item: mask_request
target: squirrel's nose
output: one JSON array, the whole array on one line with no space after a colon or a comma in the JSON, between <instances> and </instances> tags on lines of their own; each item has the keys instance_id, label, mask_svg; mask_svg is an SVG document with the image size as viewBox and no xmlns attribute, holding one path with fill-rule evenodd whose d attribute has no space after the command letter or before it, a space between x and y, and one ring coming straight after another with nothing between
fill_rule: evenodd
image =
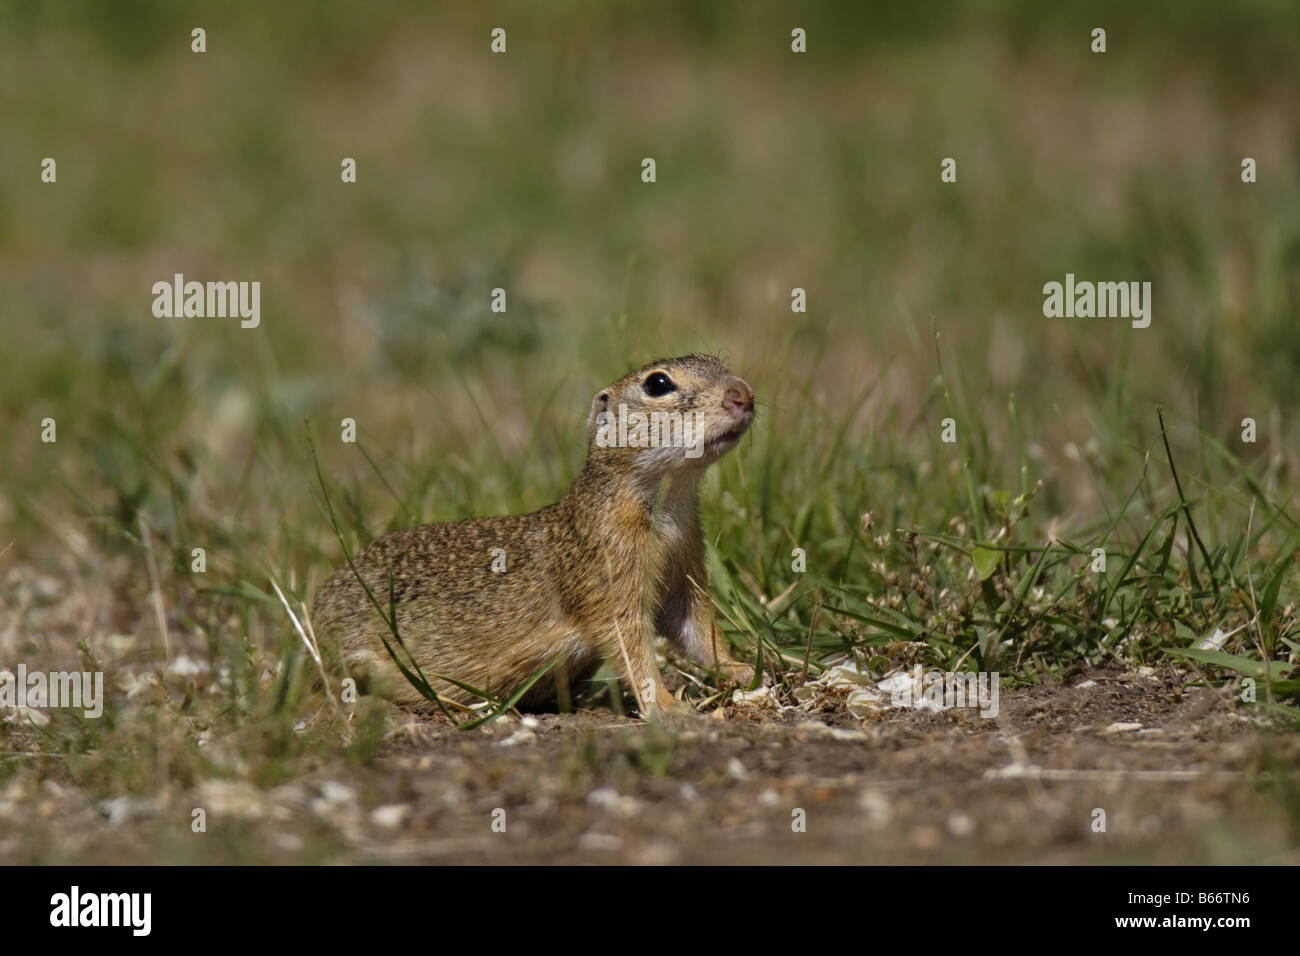
<instances>
[{"instance_id":1,"label":"squirrel's nose","mask_svg":"<svg viewBox=\"0 0 1300 956\"><path fill-rule=\"evenodd\" d=\"M749 384L740 379L736 379L725 391L722 405L728 410L738 415L743 415L753 409L754 393Z\"/></svg>"}]
</instances>

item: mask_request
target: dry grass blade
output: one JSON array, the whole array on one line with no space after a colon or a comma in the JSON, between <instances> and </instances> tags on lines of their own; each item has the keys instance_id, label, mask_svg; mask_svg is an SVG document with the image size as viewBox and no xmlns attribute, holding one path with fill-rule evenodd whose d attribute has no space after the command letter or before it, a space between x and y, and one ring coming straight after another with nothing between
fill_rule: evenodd
<instances>
[{"instance_id":1,"label":"dry grass blade","mask_svg":"<svg viewBox=\"0 0 1300 956\"><path fill-rule=\"evenodd\" d=\"M329 699L336 714L346 727L347 720L338 697L332 691L315 638L314 629L309 633L310 621L305 605L303 609L303 620L307 622L306 628L292 609L277 581L270 577L270 583L293 626L316 665L324 687L325 696Z\"/></svg>"}]
</instances>

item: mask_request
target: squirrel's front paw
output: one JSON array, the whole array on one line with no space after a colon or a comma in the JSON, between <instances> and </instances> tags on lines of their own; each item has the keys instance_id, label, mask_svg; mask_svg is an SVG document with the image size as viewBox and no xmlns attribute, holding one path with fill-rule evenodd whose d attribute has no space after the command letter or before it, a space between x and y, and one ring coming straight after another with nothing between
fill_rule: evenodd
<instances>
[{"instance_id":1,"label":"squirrel's front paw","mask_svg":"<svg viewBox=\"0 0 1300 956\"><path fill-rule=\"evenodd\" d=\"M640 708L640 715L646 719L658 719L671 718L694 712L692 707L666 692L656 696L650 701L642 704Z\"/></svg>"},{"instance_id":2,"label":"squirrel's front paw","mask_svg":"<svg viewBox=\"0 0 1300 956\"><path fill-rule=\"evenodd\" d=\"M725 661L720 664L720 670L729 678L741 687L746 688L753 684L755 675L754 667L746 663L735 661Z\"/></svg>"}]
</instances>

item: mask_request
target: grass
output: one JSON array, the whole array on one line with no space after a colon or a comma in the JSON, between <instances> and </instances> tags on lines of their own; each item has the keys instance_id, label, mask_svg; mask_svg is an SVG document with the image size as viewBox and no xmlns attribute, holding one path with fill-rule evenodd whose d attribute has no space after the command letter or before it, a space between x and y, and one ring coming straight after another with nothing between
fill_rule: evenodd
<instances>
[{"instance_id":1,"label":"grass","mask_svg":"<svg viewBox=\"0 0 1300 956\"><path fill-rule=\"evenodd\" d=\"M334 759L365 767L385 748L385 714L366 701L347 723L319 691L321 666L284 611L307 604L326 574L379 533L419 522L529 511L557 499L580 468L583 410L599 386L657 355L714 350L757 387L761 412L750 436L715 468L702 493L714 597L726 638L789 689L847 655L878 672L901 665L998 670L1009 687L1069 680L1090 665L1180 667L1216 685L1258 682L1257 712L1283 728L1297 723L1300 586L1296 393L1300 183L1291 114L1300 81L1284 69L1295 12L1257 3L1262 30L1210 5L1176 28L1108 8L1113 52L1094 59L1065 22L1047 24L1025 3L919 22L889 4L863 22L810 12L815 58L792 60L784 15L764 7L741 25L682 5L649 37L635 8L446 12L399 4L381 15L354 5L210 16L210 53L189 53L188 28L165 4L141 4L141 19L6 8L0 15L0 79L42 92L11 104L0 225L5 334L14 355L0 387L0 570L7 584L0 658L105 668L116 691L101 722L58 711L43 728L0 722L0 787L57 781L96 801L236 778L277 786ZM173 274L263 281L263 327L151 317L149 285ZM1042 318L1041 285L1065 274L1155 281L1153 326ZM511 23L510 54L493 60L480 41L499 15ZM677 661L692 700L716 701L710 675ZM59 158L57 186L32 174L46 154ZM356 155L360 182L338 183L339 158ZM36 836L28 856L50 860L67 851ZM1259 159L1260 182L1238 182L1241 155ZM939 159L958 157L958 184L939 183ZM659 158L659 182L639 182L642 156ZM809 313L789 312L793 287L808 289ZM358 422L357 444L336 440L344 417ZM510 294L505 315L486 307L494 287ZM39 441L44 417L57 419L58 443ZM1216 629L1233 634L1220 647L1197 649ZM1258 442L1240 441L1245 417L1258 422Z\"/></svg>"}]
</instances>

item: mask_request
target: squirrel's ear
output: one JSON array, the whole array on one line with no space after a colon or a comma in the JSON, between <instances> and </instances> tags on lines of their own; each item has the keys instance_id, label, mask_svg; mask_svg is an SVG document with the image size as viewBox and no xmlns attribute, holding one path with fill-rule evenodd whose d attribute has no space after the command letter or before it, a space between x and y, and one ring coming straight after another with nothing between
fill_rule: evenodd
<instances>
[{"instance_id":1,"label":"squirrel's ear","mask_svg":"<svg viewBox=\"0 0 1300 956\"><path fill-rule=\"evenodd\" d=\"M608 410L609 400L609 393L606 391L602 391L593 400L588 420L588 426L589 430L594 430L597 424L597 419L600 414Z\"/></svg>"}]
</instances>

